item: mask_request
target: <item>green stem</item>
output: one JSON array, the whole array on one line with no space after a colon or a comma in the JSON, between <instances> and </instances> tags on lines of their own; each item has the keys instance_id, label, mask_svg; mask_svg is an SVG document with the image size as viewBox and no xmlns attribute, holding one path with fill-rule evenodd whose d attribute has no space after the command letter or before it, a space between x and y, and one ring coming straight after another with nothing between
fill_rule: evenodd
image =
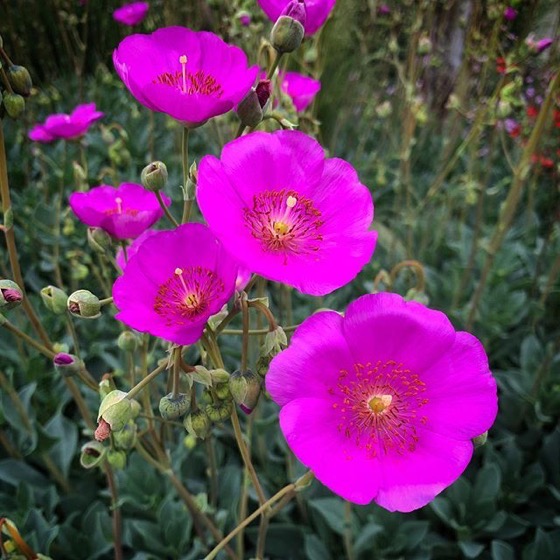
<instances>
[{"instance_id":1,"label":"green stem","mask_svg":"<svg viewBox=\"0 0 560 560\"><path fill-rule=\"evenodd\" d=\"M275 51L275 56L271 65L267 73L266 80L270 80L274 74L274 73L278 67L282 57L282 53Z\"/></svg>"},{"instance_id":2,"label":"green stem","mask_svg":"<svg viewBox=\"0 0 560 560\"><path fill-rule=\"evenodd\" d=\"M172 386L172 399L176 399L178 397L179 391L180 374L181 368L180 366L181 362L181 358L182 346L176 346L173 351Z\"/></svg>"},{"instance_id":3,"label":"green stem","mask_svg":"<svg viewBox=\"0 0 560 560\"><path fill-rule=\"evenodd\" d=\"M352 525L352 504L346 500L345 504L344 535L343 534L344 546L347 560L354 560L353 544Z\"/></svg>"},{"instance_id":4,"label":"green stem","mask_svg":"<svg viewBox=\"0 0 560 560\"><path fill-rule=\"evenodd\" d=\"M108 486L111 497L112 524L113 534L114 560L123 560L122 541L122 517L121 510L119 505L118 492L112 469L109 463L105 460L104 468Z\"/></svg>"},{"instance_id":5,"label":"green stem","mask_svg":"<svg viewBox=\"0 0 560 560\"><path fill-rule=\"evenodd\" d=\"M265 335L270 332L271 332L269 328L262 329L250 329L248 332L249 335L254 335L256 336ZM243 330L239 329L224 329L221 334L234 335L243 335ZM282 328L286 332L291 332L296 330L300 326L299 325L292 325Z\"/></svg>"},{"instance_id":6,"label":"green stem","mask_svg":"<svg viewBox=\"0 0 560 560\"><path fill-rule=\"evenodd\" d=\"M145 377L136 385L131 389L127 392L127 398L131 399L135 397L139 392L155 378L167 369L167 361L166 363L161 364Z\"/></svg>"},{"instance_id":7,"label":"green stem","mask_svg":"<svg viewBox=\"0 0 560 560\"><path fill-rule=\"evenodd\" d=\"M4 322L0 322L0 325L25 342L36 349L48 358L52 360L56 354L51 350L42 344L36 341L24 332L8 321L7 320Z\"/></svg>"},{"instance_id":8,"label":"green stem","mask_svg":"<svg viewBox=\"0 0 560 560\"><path fill-rule=\"evenodd\" d=\"M182 216L181 223L187 223L190 219L194 198L194 193L187 192L189 177L189 135L190 129L184 126L182 136L182 164L183 178L184 200L183 214Z\"/></svg>"},{"instance_id":9,"label":"green stem","mask_svg":"<svg viewBox=\"0 0 560 560\"><path fill-rule=\"evenodd\" d=\"M174 227L178 227L180 225L177 221L172 215L163 200L160 192L155 190L155 194L158 201L164 213L167 218L172 224Z\"/></svg>"},{"instance_id":10,"label":"green stem","mask_svg":"<svg viewBox=\"0 0 560 560\"><path fill-rule=\"evenodd\" d=\"M236 536L238 532L242 530L272 505L278 501L285 495L291 493L296 492L304 487L313 479L314 475L309 471L294 483L289 484L283 488L258 508L242 522L223 539L218 544L203 560L213 560L229 541Z\"/></svg>"},{"instance_id":11,"label":"green stem","mask_svg":"<svg viewBox=\"0 0 560 560\"><path fill-rule=\"evenodd\" d=\"M269 324L268 332L272 332L278 328L278 325L274 316L270 310L265 304L260 301L249 301L248 306L256 309L265 316Z\"/></svg>"}]
</instances>

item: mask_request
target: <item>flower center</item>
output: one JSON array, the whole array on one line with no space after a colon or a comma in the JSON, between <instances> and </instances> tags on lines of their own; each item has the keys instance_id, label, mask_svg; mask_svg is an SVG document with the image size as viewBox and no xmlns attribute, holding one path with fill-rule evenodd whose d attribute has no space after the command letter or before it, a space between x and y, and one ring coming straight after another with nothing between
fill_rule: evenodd
<instances>
[{"instance_id":1,"label":"flower center","mask_svg":"<svg viewBox=\"0 0 560 560\"><path fill-rule=\"evenodd\" d=\"M353 441L358 449L365 450L368 457L373 458L383 454L394 454L401 455L415 450L418 439L417 427L427 424L428 418L418 412L429 401L422 395L426 390L425 384L418 376L395 361L380 362L374 363L355 363L353 370L340 370L336 385L329 388L328 392L333 399L332 407L339 413L337 428L348 439Z\"/></svg>"},{"instance_id":2,"label":"flower center","mask_svg":"<svg viewBox=\"0 0 560 560\"><path fill-rule=\"evenodd\" d=\"M252 236L260 241L265 251L284 255L284 264L287 264L287 255L308 254L318 251L322 240L321 229L323 223L321 219L321 212L316 209L310 199L291 190L282 189L278 191L266 191L256 194L253 198L253 207L244 209L244 219L251 232Z\"/></svg>"},{"instance_id":3,"label":"flower center","mask_svg":"<svg viewBox=\"0 0 560 560\"><path fill-rule=\"evenodd\" d=\"M196 321L207 313L212 304L225 290L224 284L212 270L199 266L184 268L176 268L173 275L159 287L153 306L156 313L165 320L166 326L181 325Z\"/></svg>"},{"instance_id":4,"label":"flower center","mask_svg":"<svg viewBox=\"0 0 560 560\"><path fill-rule=\"evenodd\" d=\"M134 208L123 208L123 200L119 197L115 197L115 207L107 209L103 211L104 214L109 216L116 215L120 215L124 214L128 216L136 216L139 212L139 210Z\"/></svg>"},{"instance_id":5,"label":"flower center","mask_svg":"<svg viewBox=\"0 0 560 560\"><path fill-rule=\"evenodd\" d=\"M169 72L165 72L155 77L152 83L161 84L179 89L182 94L200 94L220 98L224 92L223 88L213 76L207 73L202 70L198 70L189 72L187 69L188 57L184 54L179 57L179 63L182 69Z\"/></svg>"}]
</instances>

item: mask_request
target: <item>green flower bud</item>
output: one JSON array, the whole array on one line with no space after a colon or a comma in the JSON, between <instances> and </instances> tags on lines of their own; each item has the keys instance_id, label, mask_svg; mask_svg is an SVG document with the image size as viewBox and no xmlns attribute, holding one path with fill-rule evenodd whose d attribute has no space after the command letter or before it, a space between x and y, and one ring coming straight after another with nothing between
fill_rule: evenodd
<instances>
[{"instance_id":1,"label":"green flower bud","mask_svg":"<svg viewBox=\"0 0 560 560\"><path fill-rule=\"evenodd\" d=\"M252 88L241 101L238 105L237 110L237 114L242 124L248 127L255 127L262 121L263 113L257 94L254 88Z\"/></svg>"},{"instance_id":2,"label":"green flower bud","mask_svg":"<svg viewBox=\"0 0 560 560\"><path fill-rule=\"evenodd\" d=\"M24 98L20 95L15 93L4 93L3 99L3 103L7 113L11 118L16 119L22 114L25 109L25 102Z\"/></svg>"},{"instance_id":3,"label":"green flower bud","mask_svg":"<svg viewBox=\"0 0 560 560\"><path fill-rule=\"evenodd\" d=\"M212 382L217 384L220 383L227 383L229 379L230 375L226 370L222 369L213 369L215 370L210 370L210 374Z\"/></svg>"},{"instance_id":4,"label":"green flower bud","mask_svg":"<svg viewBox=\"0 0 560 560\"><path fill-rule=\"evenodd\" d=\"M89 291L87 290L78 290L69 296L67 303L67 307L71 314L81 318L94 319L98 318L101 315L99 298Z\"/></svg>"},{"instance_id":5,"label":"green flower bud","mask_svg":"<svg viewBox=\"0 0 560 560\"><path fill-rule=\"evenodd\" d=\"M116 432L122 430L127 423L133 417L132 402L127 396L126 392L118 390L113 390L104 398L100 406L97 421L103 420L109 425L111 432Z\"/></svg>"},{"instance_id":6,"label":"green flower bud","mask_svg":"<svg viewBox=\"0 0 560 560\"><path fill-rule=\"evenodd\" d=\"M472 440L475 447L475 448L478 447L482 446L486 443L488 436L488 431L487 431L482 434L476 437Z\"/></svg>"},{"instance_id":7,"label":"green flower bud","mask_svg":"<svg viewBox=\"0 0 560 560\"><path fill-rule=\"evenodd\" d=\"M123 351L128 352L134 352L138 345L138 338L135 334L130 331L123 331L119 336L117 340L117 344L119 348Z\"/></svg>"},{"instance_id":8,"label":"green flower bud","mask_svg":"<svg viewBox=\"0 0 560 560\"><path fill-rule=\"evenodd\" d=\"M106 455L107 449L103 444L97 441L91 441L81 446L80 463L83 468L88 469L101 465Z\"/></svg>"},{"instance_id":9,"label":"green flower bud","mask_svg":"<svg viewBox=\"0 0 560 560\"><path fill-rule=\"evenodd\" d=\"M287 16L280 16L274 25L271 34L271 42L274 48L281 54L293 52L300 46L304 36L304 27L299 21Z\"/></svg>"},{"instance_id":10,"label":"green flower bud","mask_svg":"<svg viewBox=\"0 0 560 560\"><path fill-rule=\"evenodd\" d=\"M62 290L54 286L47 286L41 290L40 294L44 304L51 311L56 314L64 314L67 310L68 295Z\"/></svg>"},{"instance_id":11,"label":"green flower bud","mask_svg":"<svg viewBox=\"0 0 560 560\"><path fill-rule=\"evenodd\" d=\"M261 376L262 377L264 377L268 371L270 362L272 358L269 356L260 356L257 360L255 369L256 369L257 374Z\"/></svg>"},{"instance_id":12,"label":"green flower bud","mask_svg":"<svg viewBox=\"0 0 560 560\"><path fill-rule=\"evenodd\" d=\"M73 160L72 164L73 170L73 178L76 191L85 191L88 189L87 174L84 168L77 162Z\"/></svg>"},{"instance_id":13,"label":"green flower bud","mask_svg":"<svg viewBox=\"0 0 560 560\"><path fill-rule=\"evenodd\" d=\"M199 409L185 416L183 424L188 433L193 437L203 439L209 434L211 426L211 421L206 412L201 409Z\"/></svg>"},{"instance_id":14,"label":"green flower bud","mask_svg":"<svg viewBox=\"0 0 560 560\"><path fill-rule=\"evenodd\" d=\"M230 375L229 384L229 388L235 401L246 414L250 414L254 409L258 401L260 395L262 379L259 375L249 370L242 372L238 370Z\"/></svg>"},{"instance_id":15,"label":"green flower bud","mask_svg":"<svg viewBox=\"0 0 560 560\"><path fill-rule=\"evenodd\" d=\"M32 82L31 77L28 71L24 66L13 65L8 68L7 73L8 79L14 92L28 98L30 94L32 86Z\"/></svg>"},{"instance_id":16,"label":"green flower bud","mask_svg":"<svg viewBox=\"0 0 560 560\"><path fill-rule=\"evenodd\" d=\"M126 467L127 457L125 451L112 449L107 452L107 460L112 467L117 470L122 470Z\"/></svg>"},{"instance_id":17,"label":"green flower bud","mask_svg":"<svg viewBox=\"0 0 560 560\"><path fill-rule=\"evenodd\" d=\"M179 393L174 397L172 393L169 394L161 398L159 405L159 410L162 417L166 420L174 420L184 415L190 408L190 395L183 393Z\"/></svg>"},{"instance_id":18,"label":"green flower bud","mask_svg":"<svg viewBox=\"0 0 560 560\"><path fill-rule=\"evenodd\" d=\"M83 369L84 365L83 361L76 356L65 352L59 352L54 356L53 361L56 370L60 373L65 377L70 377L79 373Z\"/></svg>"},{"instance_id":19,"label":"green flower bud","mask_svg":"<svg viewBox=\"0 0 560 560\"><path fill-rule=\"evenodd\" d=\"M160 161L155 161L144 167L141 173L141 183L146 189L152 192L156 192L162 190L166 185L168 178L168 173L166 165Z\"/></svg>"},{"instance_id":20,"label":"green flower bud","mask_svg":"<svg viewBox=\"0 0 560 560\"><path fill-rule=\"evenodd\" d=\"M99 394L102 400L110 393L116 389L116 387L112 377L110 374L104 374L101 380L98 384Z\"/></svg>"},{"instance_id":21,"label":"green flower bud","mask_svg":"<svg viewBox=\"0 0 560 560\"><path fill-rule=\"evenodd\" d=\"M274 331L268 332L265 338L263 346L261 350L262 355L273 357L275 356L287 347L287 337L282 327L278 326Z\"/></svg>"},{"instance_id":22,"label":"green flower bud","mask_svg":"<svg viewBox=\"0 0 560 560\"><path fill-rule=\"evenodd\" d=\"M132 399L131 402L131 419L136 419L141 411L141 407L140 403L136 400Z\"/></svg>"},{"instance_id":23,"label":"green flower bud","mask_svg":"<svg viewBox=\"0 0 560 560\"><path fill-rule=\"evenodd\" d=\"M133 448L136 442L137 438L137 426L133 420L129 420L123 429L119 431L114 433L113 440L114 443L117 448L123 450L129 450Z\"/></svg>"},{"instance_id":24,"label":"green flower bud","mask_svg":"<svg viewBox=\"0 0 560 560\"><path fill-rule=\"evenodd\" d=\"M218 403L213 403L207 404L204 410L211 421L218 423L222 422L226 420L231 416L232 410L232 401L222 401Z\"/></svg>"},{"instance_id":25,"label":"green flower bud","mask_svg":"<svg viewBox=\"0 0 560 560\"><path fill-rule=\"evenodd\" d=\"M106 231L101 228L95 227L88 227L87 232L87 237L88 243L91 249L96 252L102 254L106 253L112 246L112 238Z\"/></svg>"},{"instance_id":26,"label":"green flower bud","mask_svg":"<svg viewBox=\"0 0 560 560\"><path fill-rule=\"evenodd\" d=\"M7 311L20 305L23 300L23 293L19 285L12 281L5 279L0 279L0 311Z\"/></svg>"},{"instance_id":27,"label":"green flower bud","mask_svg":"<svg viewBox=\"0 0 560 560\"><path fill-rule=\"evenodd\" d=\"M225 383L218 383L215 387L215 393L217 397L221 400L224 400L231 399L232 395L231 395L228 383L227 382Z\"/></svg>"}]
</instances>

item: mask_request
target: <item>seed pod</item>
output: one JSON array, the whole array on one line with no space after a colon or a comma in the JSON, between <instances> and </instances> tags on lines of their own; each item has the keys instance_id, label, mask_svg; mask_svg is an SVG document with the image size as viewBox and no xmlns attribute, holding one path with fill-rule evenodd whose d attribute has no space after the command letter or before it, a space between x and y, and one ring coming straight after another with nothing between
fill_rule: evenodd
<instances>
[{"instance_id":1,"label":"seed pod","mask_svg":"<svg viewBox=\"0 0 560 560\"><path fill-rule=\"evenodd\" d=\"M204 439L209 434L211 426L211 420L203 409L199 409L185 416L183 424L188 433L194 437Z\"/></svg>"},{"instance_id":2,"label":"seed pod","mask_svg":"<svg viewBox=\"0 0 560 560\"><path fill-rule=\"evenodd\" d=\"M190 395L183 393L176 394L175 398L171 392L169 394L161 398L159 405L159 410L162 417L166 420L173 420L178 418L185 414L190 409Z\"/></svg>"},{"instance_id":3,"label":"seed pod","mask_svg":"<svg viewBox=\"0 0 560 560\"><path fill-rule=\"evenodd\" d=\"M28 98L31 92L32 84L31 76L25 67L17 65L11 65L6 72L11 86L14 92Z\"/></svg>"},{"instance_id":4,"label":"seed pod","mask_svg":"<svg viewBox=\"0 0 560 560\"><path fill-rule=\"evenodd\" d=\"M68 295L62 290L54 286L47 286L41 290L40 294L44 304L51 311L56 314L64 314L67 310Z\"/></svg>"}]
</instances>

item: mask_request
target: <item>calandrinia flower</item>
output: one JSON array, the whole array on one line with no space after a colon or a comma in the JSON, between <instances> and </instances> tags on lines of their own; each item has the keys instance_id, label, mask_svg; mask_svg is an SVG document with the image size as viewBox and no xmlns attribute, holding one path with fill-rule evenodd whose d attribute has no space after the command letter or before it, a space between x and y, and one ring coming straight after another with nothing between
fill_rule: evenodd
<instances>
[{"instance_id":1,"label":"calandrinia flower","mask_svg":"<svg viewBox=\"0 0 560 560\"><path fill-rule=\"evenodd\" d=\"M307 294L324 295L350 282L370 259L375 245L376 233L369 230L373 216L373 202L368 189L360 183L356 171L345 161L336 158L326 159L322 148L316 140L298 131L279 131L274 133L255 132L228 143L222 151L221 159L208 155L200 161L197 191L197 198L201 211L209 226L230 252L248 269L269 279L288 284Z\"/></svg>"},{"instance_id":2,"label":"calandrinia flower","mask_svg":"<svg viewBox=\"0 0 560 560\"><path fill-rule=\"evenodd\" d=\"M296 330L289 347L273 359L266 377L266 389L281 408L280 425L288 444L300 461L311 469L322 483L347 500L360 504L374 501L388 510L407 512L424 506L460 476L470 461L473 451L472 439L490 429L497 412L497 388L481 343L467 332L456 332L444 313L428 309L419 303L406 301L396 294L365 295L351 304L344 316L332 311L320 312L310 317Z\"/></svg>"},{"instance_id":3,"label":"calandrinia flower","mask_svg":"<svg viewBox=\"0 0 560 560\"><path fill-rule=\"evenodd\" d=\"M113 15L113 19L118 22L125 25L132 26L137 25L142 22L145 18L149 9L149 5L148 2L132 2L114 10Z\"/></svg>"},{"instance_id":4,"label":"calandrinia flower","mask_svg":"<svg viewBox=\"0 0 560 560\"><path fill-rule=\"evenodd\" d=\"M70 140L78 138L84 135L88 130L91 124L104 116L103 112L97 111L95 103L90 103L77 106L71 114L54 114L49 116L43 124L38 124L30 130L28 135L31 140L44 143L52 142L59 139Z\"/></svg>"},{"instance_id":5,"label":"calandrinia flower","mask_svg":"<svg viewBox=\"0 0 560 560\"><path fill-rule=\"evenodd\" d=\"M233 294L237 273L237 264L205 225L189 223L170 231L161 231L144 241L135 255L128 262L123 274L115 283L113 289L114 302L119 311L115 317L135 330L151 334L181 345L192 344L200 338L209 317L218 312Z\"/></svg>"},{"instance_id":6,"label":"calandrinia flower","mask_svg":"<svg viewBox=\"0 0 560 560\"><path fill-rule=\"evenodd\" d=\"M305 26L305 35L312 35L323 25L333 8L336 0L305 0L306 15ZM259 4L270 20L274 22L279 18L288 3L288 0L258 0Z\"/></svg>"},{"instance_id":7,"label":"calandrinia flower","mask_svg":"<svg viewBox=\"0 0 560 560\"><path fill-rule=\"evenodd\" d=\"M287 72L280 75L281 83L281 88L291 99L297 111L302 112L311 104L316 94L321 90L321 82L310 77L294 72Z\"/></svg>"},{"instance_id":8,"label":"calandrinia flower","mask_svg":"<svg viewBox=\"0 0 560 560\"><path fill-rule=\"evenodd\" d=\"M137 237L163 216L163 212L154 193L145 190L141 185L134 183L123 183L117 188L105 184L85 192L78 192L72 193L69 200L71 208L78 218L87 225L102 228L113 237L117 239L132 239ZM162 193L162 198L168 207L172 201Z\"/></svg>"},{"instance_id":9,"label":"calandrinia flower","mask_svg":"<svg viewBox=\"0 0 560 560\"><path fill-rule=\"evenodd\" d=\"M124 271L126 267L127 263L138 251L143 242L159 232L158 230L146 229L143 233L138 236L126 249L126 257L123 249L121 246L117 251L115 260L120 269Z\"/></svg>"},{"instance_id":10,"label":"calandrinia flower","mask_svg":"<svg viewBox=\"0 0 560 560\"><path fill-rule=\"evenodd\" d=\"M181 27L169 27L157 30L150 35L136 34L125 38L113 53L113 60L117 72L129 90L139 102L152 110L166 113L187 126L198 126L210 118L227 112L239 103L252 86L258 71L258 66L248 67L246 55L239 47L227 44L215 34L207 32L197 32Z\"/></svg>"}]
</instances>

